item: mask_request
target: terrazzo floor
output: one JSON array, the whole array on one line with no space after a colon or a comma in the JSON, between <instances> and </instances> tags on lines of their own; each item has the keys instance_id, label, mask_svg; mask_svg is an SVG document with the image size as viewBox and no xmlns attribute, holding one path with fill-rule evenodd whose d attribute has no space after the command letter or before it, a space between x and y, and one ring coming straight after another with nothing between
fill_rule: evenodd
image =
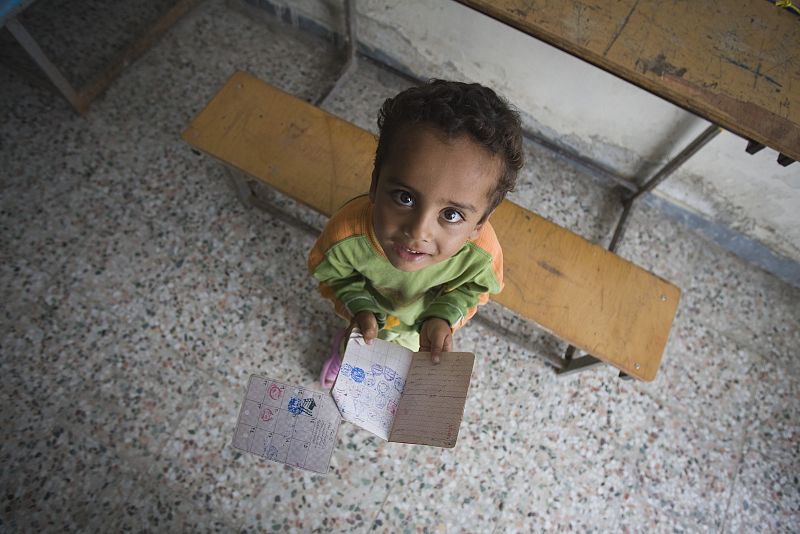
<instances>
[{"instance_id":1,"label":"terrazzo floor","mask_svg":"<svg viewBox=\"0 0 800 534\"><path fill-rule=\"evenodd\" d=\"M563 348L551 337L490 304L482 315L504 328L476 320L458 334L456 347L476 353L477 360L458 445L450 450L388 443L343 422L328 476L320 476L240 454L229 445L248 375L260 373L312 387L337 323L304 270L313 235L286 219L239 205L220 167L183 144L179 133L235 69L243 69L302 98L313 99L333 76L340 60L329 45L296 30L212 0L201 3L113 84L85 118L78 117L52 92L32 86L15 72L0 66L0 246L2 426L0 530L10 532L112 531L563 532L800 532L800 360L800 291L741 261L647 207L636 212L620 254L681 286L682 301L658 378L650 384L621 381L608 367L557 380L541 355ZM610 190L534 144L527 145L530 162L512 199L593 240L606 240L617 213ZM409 83L364 60L326 104L327 109L373 131L377 105ZM315 227L321 219L284 199L274 199L295 217Z\"/></svg>"}]
</instances>

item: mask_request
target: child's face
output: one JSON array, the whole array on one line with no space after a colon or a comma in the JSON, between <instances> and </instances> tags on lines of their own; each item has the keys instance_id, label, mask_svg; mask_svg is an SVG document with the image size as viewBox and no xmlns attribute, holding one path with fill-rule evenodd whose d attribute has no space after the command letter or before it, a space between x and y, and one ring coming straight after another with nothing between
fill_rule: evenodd
<instances>
[{"instance_id":1,"label":"child's face","mask_svg":"<svg viewBox=\"0 0 800 534\"><path fill-rule=\"evenodd\" d=\"M482 226L481 220L489 205L489 196L498 182L502 167L500 159L465 135L451 141L432 128L424 126L408 126L397 132L395 141L370 189L370 198L374 205L373 220L376 236L388 259L399 270L412 272L448 259L456 253L468 239L476 239Z\"/></svg>"}]
</instances>

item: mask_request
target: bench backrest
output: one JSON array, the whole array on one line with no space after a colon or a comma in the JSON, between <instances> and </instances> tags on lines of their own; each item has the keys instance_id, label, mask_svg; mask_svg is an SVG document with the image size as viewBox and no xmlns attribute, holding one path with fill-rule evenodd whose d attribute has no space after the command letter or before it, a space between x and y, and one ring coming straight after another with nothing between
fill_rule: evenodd
<instances>
[{"instance_id":1,"label":"bench backrest","mask_svg":"<svg viewBox=\"0 0 800 534\"><path fill-rule=\"evenodd\" d=\"M652 380L656 375L678 304L680 291L677 287L569 231L509 201L504 201L490 220L504 249L505 287L495 300L578 348L642 380ZM186 142L229 165L328 216L353 197L368 191L376 144L374 135L240 71L236 73L183 133Z\"/></svg>"}]
</instances>

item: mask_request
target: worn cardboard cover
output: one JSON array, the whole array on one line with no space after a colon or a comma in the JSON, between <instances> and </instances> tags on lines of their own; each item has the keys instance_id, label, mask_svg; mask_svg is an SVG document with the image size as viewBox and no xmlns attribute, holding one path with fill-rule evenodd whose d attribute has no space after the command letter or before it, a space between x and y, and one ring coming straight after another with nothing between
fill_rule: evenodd
<instances>
[{"instance_id":1,"label":"worn cardboard cover","mask_svg":"<svg viewBox=\"0 0 800 534\"><path fill-rule=\"evenodd\" d=\"M405 387L394 420L388 441L428 445L451 448L455 446L464 409L474 362L474 353L442 353L440 363L433 364L429 353L413 353Z\"/></svg>"}]
</instances>

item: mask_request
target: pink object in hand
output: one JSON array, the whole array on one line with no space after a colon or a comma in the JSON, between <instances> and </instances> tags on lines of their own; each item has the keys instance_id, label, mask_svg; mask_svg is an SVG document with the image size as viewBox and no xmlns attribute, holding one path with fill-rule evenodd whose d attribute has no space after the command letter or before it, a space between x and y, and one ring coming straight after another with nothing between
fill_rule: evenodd
<instances>
[{"instance_id":1,"label":"pink object in hand","mask_svg":"<svg viewBox=\"0 0 800 534\"><path fill-rule=\"evenodd\" d=\"M342 340L346 331L347 330L340 330L335 336L331 348L331 353L323 365L320 375L320 383L323 388L330 389L333 385L338 375L342 358L342 357L339 353Z\"/></svg>"}]
</instances>

